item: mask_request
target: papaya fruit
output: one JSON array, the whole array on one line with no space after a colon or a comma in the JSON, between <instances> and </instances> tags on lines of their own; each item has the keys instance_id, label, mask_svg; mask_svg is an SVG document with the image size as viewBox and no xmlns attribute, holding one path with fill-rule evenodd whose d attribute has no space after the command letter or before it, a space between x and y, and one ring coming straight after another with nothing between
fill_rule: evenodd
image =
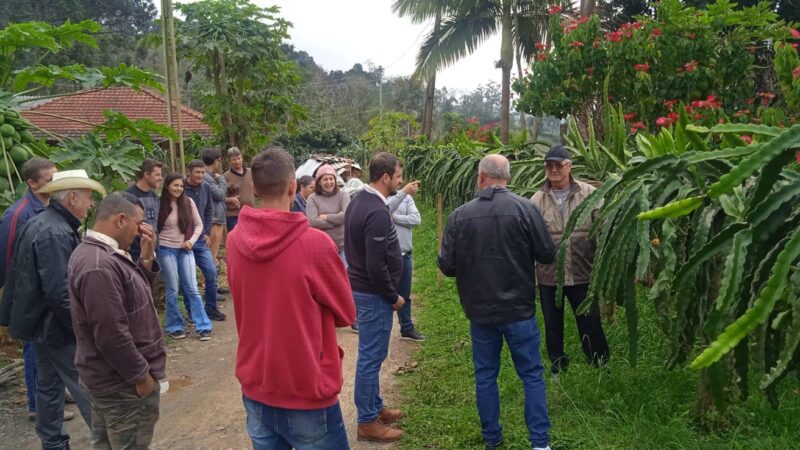
<instances>
[{"instance_id":1,"label":"papaya fruit","mask_svg":"<svg viewBox=\"0 0 800 450\"><path fill-rule=\"evenodd\" d=\"M6 149L10 149L13 145L13 140L11 136L5 137L6 136L2 137Z\"/></svg>"},{"instance_id":2,"label":"papaya fruit","mask_svg":"<svg viewBox=\"0 0 800 450\"><path fill-rule=\"evenodd\" d=\"M20 117L19 113L17 111L9 109L4 112L5 117L8 118L13 118L15 119Z\"/></svg>"},{"instance_id":3,"label":"papaya fruit","mask_svg":"<svg viewBox=\"0 0 800 450\"><path fill-rule=\"evenodd\" d=\"M0 134L5 137L11 137L15 132L15 130L13 126L9 124L5 123L1 125L0 126Z\"/></svg>"},{"instance_id":4,"label":"papaya fruit","mask_svg":"<svg viewBox=\"0 0 800 450\"><path fill-rule=\"evenodd\" d=\"M26 143L30 143L34 141L34 139L32 135L29 131L25 130L23 130L19 132L21 138L21 142Z\"/></svg>"},{"instance_id":5,"label":"papaya fruit","mask_svg":"<svg viewBox=\"0 0 800 450\"><path fill-rule=\"evenodd\" d=\"M0 178L0 192L10 191L10 185L6 178Z\"/></svg>"},{"instance_id":6,"label":"papaya fruit","mask_svg":"<svg viewBox=\"0 0 800 450\"><path fill-rule=\"evenodd\" d=\"M29 159L29 155L27 151L23 147L18 145L14 145L9 152L9 154L15 163L19 164L23 163Z\"/></svg>"}]
</instances>

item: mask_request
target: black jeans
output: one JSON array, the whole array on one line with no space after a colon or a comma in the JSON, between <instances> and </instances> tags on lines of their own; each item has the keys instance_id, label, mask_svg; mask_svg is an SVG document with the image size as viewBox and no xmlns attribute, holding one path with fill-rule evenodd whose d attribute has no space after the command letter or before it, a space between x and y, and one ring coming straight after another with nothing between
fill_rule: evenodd
<instances>
[{"instance_id":1,"label":"black jeans","mask_svg":"<svg viewBox=\"0 0 800 450\"><path fill-rule=\"evenodd\" d=\"M540 285L542 312L545 324L546 346L549 358L552 363L551 370L554 374L565 369L569 363L569 358L564 352L564 302L562 297L562 307L558 308L556 304L556 286L548 286ZM598 305L595 302L585 315L575 315L579 336L587 362L593 365L599 365L609 360L609 348L602 327ZM588 292L588 284L565 286L563 290L574 312L579 307L586 297Z\"/></svg>"}]
</instances>

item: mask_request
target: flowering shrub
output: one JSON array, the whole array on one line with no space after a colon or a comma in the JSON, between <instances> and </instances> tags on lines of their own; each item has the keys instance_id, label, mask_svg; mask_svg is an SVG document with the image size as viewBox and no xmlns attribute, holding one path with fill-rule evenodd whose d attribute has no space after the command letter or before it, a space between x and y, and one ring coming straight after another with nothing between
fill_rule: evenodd
<instances>
[{"instance_id":1,"label":"flowering shrub","mask_svg":"<svg viewBox=\"0 0 800 450\"><path fill-rule=\"evenodd\" d=\"M738 122L763 121L771 124L787 120L782 109L785 105L795 111L800 102L800 65L794 45L782 44L800 38L800 33L787 27L765 3L742 9L734 9L735 5L727 0L719 0L704 11L685 6L678 0L664 0L656 5L657 19L644 18L611 31L603 31L598 17L565 20L559 13L550 16L550 43L542 43L536 47L535 61L528 76L516 82L513 88L521 95L516 108L530 114L548 114L560 117L589 110L605 101L604 89L610 102L622 105L632 132L671 125L677 121L676 104L684 104L690 117L704 125L713 125L721 119ZM783 96L762 87L766 68L761 67L756 55L770 53L769 42L776 42L776 72Z\"/></svg>"}]
</instances>

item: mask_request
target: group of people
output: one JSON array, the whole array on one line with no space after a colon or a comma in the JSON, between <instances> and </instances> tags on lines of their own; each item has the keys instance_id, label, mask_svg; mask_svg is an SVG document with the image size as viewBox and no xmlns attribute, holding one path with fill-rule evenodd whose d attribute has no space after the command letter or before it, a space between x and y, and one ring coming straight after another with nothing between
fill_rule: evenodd
<instances>
[{"instance_id":1,"label":"group of people","mask_svg":"<svg viewBox=\"0 0 800 450\"><path fill-rule=\"evenodd\" d=\"M255 206L252 178L237 147L227 150L231 168L221 175L221 151L207 148L199 159L188 163L188 177L175 173L163 176L161 163L149 158L142 163L136 182L125 191L110 194L95 208L94 225L81 237L79 228L94 206L93 191L105 196L106 189L82 170L57 171L52 161L36 157L24 163L23 174L29 188L21 199L5 211L0 226L0 242L5 253L0 274L4 289L0 310L0 324L8 327L9 335L22 340L29 417L34 421L44 449L69 447L69 437L62 424L74 416L63 408L66 397L74 401L92 432L96 448L145 448L158 416L158 380L165 378L166 352L151 290L162 279L166 292L166 333L176 339L185 338L184 326L190 321L202 342L210 340L212 322L227 319L217 306L226 292L218 287L218 252L225 228L234 229L239 211L244 205ZM200 296L195 268L200 267L205 283L205 298ZM141 399L143 415L130 415L130 407ZM181 290L188 320L184 317L177 302Z\"/></svg>"},{"instance_id":2,"label":"group of people","mask_svg":"<svg viewBox=\"0 0 800 450\"><path fill-rule=\"evenodd\" d=\"M13 337L23 340L30 408L43 448L69 448L69 436L63 427L65 391L69 392L92 431L93 448L148 448L158 419L160 381L166 378L165 334L184 339L186 322L192 322L200 340L209 340L213 321L227 318L218 308L217 253L227 230L226 255L228 280L239 338L235 371L242 388L248 431L255 449L347 449L348 442L338 397L342 386L342 349L338 346L336 328L350 327L359 334L354 394L358 439L392 443L404 434L396 425L405 412L384 405L378 380L388 349L396 311L403 339L424 340L411 321L412 229L422 221L412 198L421 185L417 180L403 185L403 163L393 154L380 152L369 163L369 182L347 183L356 189L345 193L332 166L321 165L313 176L296 179L294 159L282 148L270 148L258 154L247 169L240 151L232 147L227 153L231 169L220 175L221 152L210 148L188 166L188 176L163 174L159 162L145 160L135 184L125 191L111 193L96 206L93 227L81 238L78 230L94 205L93 191L105 195L105 189L81 170L57 172L52 162L34 157L22 168L30 190L4 214L0 226L0 247L6 252L0 277L4 285L0 321ZM503 339L507 343L525 392L525 417L532 448L548 449L550 429L535 313L536 273L546 329L546 345L554 375L567 370L570 361L563 349L563 299L556 299L555 247L572 212L595 188L572 178L569 153L557 145L545 157L546 184L530 201L507 190L511 166L502 155L489 155L479 162L476 197L449 215L438 260L442 273L455 277L462 308L470 322L478 410L487 450L503 444L497 381ZM586 298L594 248L588 234L592 217L570 235L565 267L565 293L574 310ZM596 304L589 313L575 317L587 362L599 366L608 361L609 353ZM166 322L162 330L153 299L153 286L160 277L166 287ZM200 296L196 276L197 265L205 278L205 298ZM177 294L182 290L188 320L181 312Z\"/></svg>"}]
</instances>

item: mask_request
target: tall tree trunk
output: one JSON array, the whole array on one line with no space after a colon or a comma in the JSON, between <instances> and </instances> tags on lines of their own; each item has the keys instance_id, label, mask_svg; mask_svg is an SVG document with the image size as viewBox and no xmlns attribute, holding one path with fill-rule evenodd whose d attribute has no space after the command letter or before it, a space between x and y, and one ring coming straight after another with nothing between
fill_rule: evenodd
<instances>
[{"instance_id":1,"label":"tall tree trunk","mask_svg":"<svg viewBox=\"0 0 800 450\"><path fill-rule=\"evenodd\" d=\"M580 5L580 13L582 17L587 17L595 13L596 7L596 0L581 0Z\"/></svg>"},{"instance_id":2,"label":"tall tree trunk","mask_svg":"<svg viewBox=\"0 0 800 450\"><path fill-rule=\"evenodd\" d=\"M516 58L518 74L518 79L522 82L524 76L521 62L522 58L522 53L521 48L517 47ZM523 111L519 111L520 123L520 130L526 130L527 126L526 117Z\"/></svg>"},{"instance_id":3,"label":"tall tree trunk","mask_svg":"<svg viewBox=\"0 0 800 450\"><path fill-rule=\"evenodd\" d=\"M501 22L502 28L501 33L502 39L500 60L498 64L502 71L501 123L501 140L503 144L508 144L509 140L509 123L510 101L510 78L514 55L512 37L512 23L511 6L512 0L503 0L502 5L502 13Z\"/></svg>"},{"instance_id":4,"label":"tall tree trunk","mask_svg":"<svg viewBox=\"0 0 800 450\"><path fill-rule=\"evenodd\" d=\"M422 132L430 141L432 138L432 121L434 106L436 83L436 74L434 73L429 78L427 83L422 128ZM438 33L440 27L441 17L441 12L437 12L435 19L433 33Z\"/></svg>"},{"instance_id":5,"label":"tall tree trunk","mask_svg":"<svg viewBox=\"0 0 800 450\"><path fill-rule=\"evenodd\" d=\"M215 89L218 95L224 99L221 119L224 135L230 146L235 146L235 137L231 131L233 122L232 116L230 110L231 102L229 98L227 75L224 56L218 49L213 50L214 62L214 77Z\"/></svg>"}]
</instances>

